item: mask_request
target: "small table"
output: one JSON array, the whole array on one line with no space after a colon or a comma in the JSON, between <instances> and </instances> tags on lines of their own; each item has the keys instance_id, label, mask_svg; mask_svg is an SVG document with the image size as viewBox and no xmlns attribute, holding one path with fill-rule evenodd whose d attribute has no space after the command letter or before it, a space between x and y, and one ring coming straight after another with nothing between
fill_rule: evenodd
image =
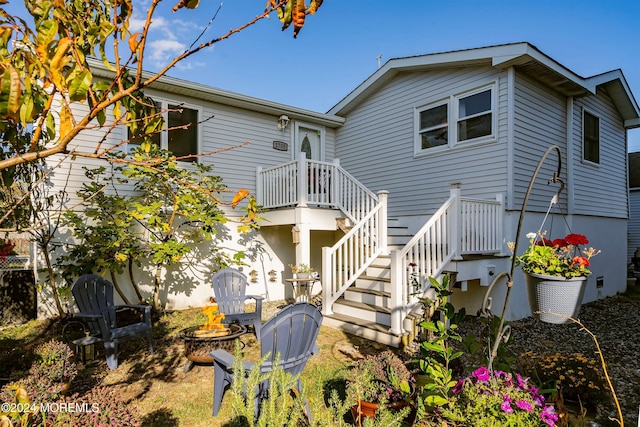
<instances>
[{"instance_id":1,"label":"small table","mask_svg":"<svg viewBox=\"0 0 640 427\"><path fill-rule=\"evenodd\" d=\"M292 285L295 301L301 301L308 302L311 300L311 296L313 285L319 279L314 277L306 278L286 279L286 281Z\"/></svg>"}]
</instances>

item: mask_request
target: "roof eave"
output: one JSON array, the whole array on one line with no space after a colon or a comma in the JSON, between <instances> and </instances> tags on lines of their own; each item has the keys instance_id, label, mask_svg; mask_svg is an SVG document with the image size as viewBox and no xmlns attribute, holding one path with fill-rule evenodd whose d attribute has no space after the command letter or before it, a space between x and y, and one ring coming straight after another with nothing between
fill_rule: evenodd
<instances>
[{"instance_id":1,"label":"roof eave","mask_svg":"<svg viewBox=\"0 0 640 427\"><path fill-rule=\"evenodd\" d=\"M346 120L342 117L313 111L284 104L244 95L201 84L167 76L163 76L149 86L150 89L181 95L256 112L278 116L284 114L295 120L307 121L331 128L340 127ZM113 72L105 67L101 62L92 61L92 71L96 77L113 78ZM149 78L155 74L143 71L142 78Z\"/></svg>"}]
</instances>

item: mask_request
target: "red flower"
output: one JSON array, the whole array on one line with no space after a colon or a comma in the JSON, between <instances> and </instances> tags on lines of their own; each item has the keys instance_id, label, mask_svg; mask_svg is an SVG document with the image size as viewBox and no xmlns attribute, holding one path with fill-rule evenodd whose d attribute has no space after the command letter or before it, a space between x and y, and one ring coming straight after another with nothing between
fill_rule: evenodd
<instances>
[{"instance_id":1,"label":"red flower","mask_svg":"<svg viewBox=\"0 0 640 427\"><path fill-rule=\"evenodd\" d=\"M552 243L551 242L551 246L558 247L566 247L568 243L565 239L554 239Z\"/></svg>"},{"instance_id":2,"label":"red flower","mask_svg":"<svg viewBox=\"0 0 640 427\"><path fill-rule=\"evenodd\" d=\"M588 267L590 266L590 262L588 258L579 256L575 256L572 261L573 264L577 264L582 267Z\"/></svg>"},{"instance_id":3,"label":"red flower","mask_svg":"<svg viewBox=\"0 0 640 427\"><path fill-rule=\"evenodd\" d=\"M536 245L541 246L553 246L553 242L550 240L546 238L542 237L541 240L536 242Z\"/></svg>"},{"instance_id":4,"label":"red flower","mask_svg":"<svg viewBox=\"0 0 640 427\"><path fill-rule=\"evenodd\" d=\"M584 235L578 234L568 234L565 238L566 242L570 245L585 245L589 243L588 239Z\"/></svg>"}]
</instances>

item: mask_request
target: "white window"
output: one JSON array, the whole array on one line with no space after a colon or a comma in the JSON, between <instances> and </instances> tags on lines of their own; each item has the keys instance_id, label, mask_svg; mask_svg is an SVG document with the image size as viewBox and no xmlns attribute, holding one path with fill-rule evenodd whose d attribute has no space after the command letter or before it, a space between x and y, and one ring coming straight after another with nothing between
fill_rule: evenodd
<instances>
[{"instance_id":1,"label":"white window","mask_svg":"<svg viewBox=\"0 0 640 427\"><path fill-rule=\"evenodd\" d=\"M493 110L492 93L492 89L487 89L460 98L456 98L458 106L457 131L458 141L465 141L492 135Z\"/></svg>"},{"instance_id":2,"label":"white window","mask_svg":"<svg viewBox=\"0 0 640 427\"><path fill-rule=\"evenodd\" d=\"M453 95L446 99L416 109L415 119L416 125L416 134L415 153L417 154L436 147L452 147L459 143L474 141L494 140L495 116L494 85L479 88L473 91Z\"/></svg>"},{"instance_id":3,"label":"white window","mask_svg":"<svg viewBox=\"0 0 640 427\"><path fill-rule=\"evenodd\" d=\"M170 130L150 135L151 142L159 146L172 152L177 157L199 154L199 110L175 103L164 101L155 101L158 111L162 111L164 116L165 128ZM142 143L142 137L134 138L129 130L129 136L128 149L130 153L134 147ZM192 162L196 161L196 157L193 157L180 160Z\"/></svg>"},{"instance_id":4,"label":"white window","mask_svg":"<svg viewBox=\"0 0 640 427\"><path fill-rule=\"evenodd\" d=\"M419 125L420 149L426 149L438 146L448 145L448 103L429 107L419 112Z\"/></svg>"},{"instance_id":5,"label":"white window","mask_svg":"<svg viewBox=\"0 0 640 427\"><path fill-rule=\"evenodd\" d=\"M583 160L589 162L600 164L600 118L587 111L583 110Z\"/></svg>"}]
</instances>

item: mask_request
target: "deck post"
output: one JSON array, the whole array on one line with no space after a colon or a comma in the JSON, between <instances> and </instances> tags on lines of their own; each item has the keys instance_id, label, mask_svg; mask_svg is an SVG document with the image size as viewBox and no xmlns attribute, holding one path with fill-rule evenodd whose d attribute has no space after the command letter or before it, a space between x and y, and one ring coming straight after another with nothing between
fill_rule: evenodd
<instances>
[{"instance_id":1,"label":"deck post","mask_svg":"<svg viewBox=\"0 0 640 427\"><path fill-rule=\"evenodd\" d=\"M332 276L336 275L331 270L332 265L331 258L331 247L322 247L322 274L321 278L322 290L322 313L324 316L333 314L332 308L333 300L333 285L334 281Z\"/></svg>"},{"instance_id":2,"label":"deck post","mask_svg":"<svg viewBox=\"0 0 640 427\"><path fill-rule=\"evenodd\" d=\"M298 207L307 207L308 189L308 174L306 158L306 153L302 152L299 155L298 163L297 167L298 171L297 176L297 191Z\"/></svg>"},{"instance_id":3,"label":"deck post","mask_svg":"<svg viewBox=\"0 0 640 427\"><path fill-rule=\"evenodd\" d=\"M379 218L377 242L379 247L383 254L387 254L387 229L388 225L387 223L388 219L387 212L387 201L389 192L386 190L380 190L378 193L378 201L381 206Z\"/></svg>"},{"instance_id":4,"label":"deck post","mask_svg":"<svg viewBox=\"0 0 640 427\"><path fill-rule=\"evenodd\" d=\"M264 188L262 178L262 170L263 170L262 166L257 166L256 171L256 202L260 205L264 205Z\"/></svg>"},{"instance_id":5,"label":"deck post","mask_svg":"<svg viewBox=\"0 0 640 427\"><path fill-rule=\"evenodd\" d=\"M391 315L389 332L396 335L401 335L403 332L402 324L403 320L403 311L404 311L402 294L403 295L404 280L402 275L406 274L402 265L402 260L401 251L397 250L390 251L391 282L390 297L390 305Z\"/></svg>"},{"instance_id":6,"label":"deck post","mask_svg":"<svg viewBox=\"0 0 640 427\"><path fill-rule=\"evenodd\" d=\"M461 235L460 231L462 226L461 221L462 216L461 209L461 200L460 202L461 189L460 191L461 183L452 183L449 196L454 197L453 216L451 223L449 226L449 230L451 234L451 241L453 245L452 251L454 260L462 260L462 257L460 253L461 249Z\"/></svg>"}]
</instances>

